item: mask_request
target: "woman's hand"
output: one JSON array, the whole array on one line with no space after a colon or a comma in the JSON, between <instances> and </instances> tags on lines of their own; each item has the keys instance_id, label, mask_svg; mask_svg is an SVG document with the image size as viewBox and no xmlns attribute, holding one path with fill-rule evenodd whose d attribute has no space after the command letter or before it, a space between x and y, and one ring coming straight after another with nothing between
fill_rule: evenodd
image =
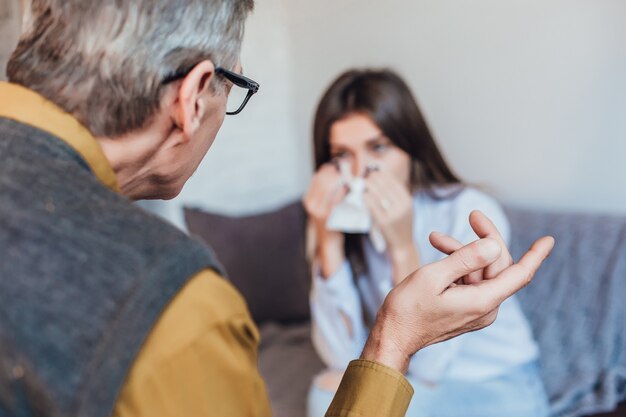
<instances>
[{"instance_id":1,"label":"woman's hand","mask_svg":"<svg viewBox=\"0 0 626 417\"><path fill-rule=\"evenodd\" d=\"M303 200L304 206L314 227L316 238L316 254L320 263L322 276L327 278L335 274L345 259L344 248L344 236L342 232L327 230L326 226L329 216L336 205L345 197L347 190L337 169L333 164L325 164L317 171Z\"/></svg>"},{"instance_id":2,"label":"woman's hand","mask_svg":"<svg viewBox=\"0 0 626 417\"><path fill-rule=\"evenodd\" d=\"M366 190L364 197L373 219L374 223L379 229L385 239L394 274L394 283L398 284L401 280L420 266L419 256L413 234L413 202L412 197L407 187L385 171L376 170L369 173L366 179Z\"/></svg>"}]
</instances>

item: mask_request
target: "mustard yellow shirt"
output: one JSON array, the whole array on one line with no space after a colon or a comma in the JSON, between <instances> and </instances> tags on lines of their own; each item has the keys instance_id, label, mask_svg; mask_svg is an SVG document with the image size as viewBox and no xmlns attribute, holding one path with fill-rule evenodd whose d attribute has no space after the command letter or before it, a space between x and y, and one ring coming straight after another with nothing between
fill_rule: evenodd
<instances>
[{"instance_id":1,"label":"mustard yellow shirt","mask_svg":"<svg viewBox=\"0 0 626 417\"><path fill-rule=\"evenodd\" d=\"M259 334L242 297L230 283L210 270L204 270L195 275L171 302L158 320L137 357L120 392L114 412L114 417L153 417L248 416L268 417L272 415L266 389L257 367ZM96 139L77 120L34 92L14 84L0 83L0 116L39 128L63 140L80 154L102 184L118 193L119 187L114 173ZM403 417L414 391L403 375L394 370L370 361L356 360L349 365L337 394L327 413L326 417Z\"/></svg>"}]
</instances>

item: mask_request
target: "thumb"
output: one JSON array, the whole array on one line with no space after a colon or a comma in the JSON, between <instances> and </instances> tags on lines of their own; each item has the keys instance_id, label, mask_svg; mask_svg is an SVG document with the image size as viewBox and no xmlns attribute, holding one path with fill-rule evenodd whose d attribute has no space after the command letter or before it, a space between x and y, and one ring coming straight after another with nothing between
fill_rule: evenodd
<instances>
[{"instance_id":1,"label":"thumb","mask_svg":"<svg viewBox=\"0 0 626 417\"><path fill-rule=\"evenodd\" d=\"M475 271L482 269L486 267L498 259L501 253L501 246L497 241L491 238L484 238L473 242L457 250L449 256L439 261L426 266L422 268L422 273L431 280L434 280L438 289L442 292L458 279Z\"/></svg>"}]
</instances>

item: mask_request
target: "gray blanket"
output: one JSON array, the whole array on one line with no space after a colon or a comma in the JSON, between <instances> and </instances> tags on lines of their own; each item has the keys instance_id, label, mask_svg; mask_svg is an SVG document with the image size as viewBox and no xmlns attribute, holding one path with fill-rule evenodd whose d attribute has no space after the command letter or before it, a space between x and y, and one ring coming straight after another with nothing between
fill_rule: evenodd
<instances>
[{"instance_id":1,"label":"gray blanket","mask_svg":"<svg viewBox=\"0 0 626 417\"><path fill-rule=\"evenodd\" d=\"M580 416L609 410L626 398L626 218L559 214L541 214L537 212L509 209L508 214L512 224L512 251L516 260L538 235L549 234L555 236L557 244L551 257L536 276L532 284L521 292L520 297L524 308L531 322L541 349L543 378L550 398L553 415L560 417Z\"/></svg>"}]
</instances>

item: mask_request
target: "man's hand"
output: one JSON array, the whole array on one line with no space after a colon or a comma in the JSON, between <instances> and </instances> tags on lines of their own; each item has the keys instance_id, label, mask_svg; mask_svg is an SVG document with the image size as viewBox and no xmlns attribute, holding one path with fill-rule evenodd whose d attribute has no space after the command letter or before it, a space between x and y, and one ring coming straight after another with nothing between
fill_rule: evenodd
<instances>
[{"instance_id":1,"label":"man's hand","mask_svg":"<svg viewBox=\"0 0 626 417\"><path fill-rule=\"evenodd\" d=\"M497 241L500 245L502 252L499 258L494 262L485 268L471 273L466 276L459 279L456 284L474 284L486 279L490 279L495 277L501 272L513 264L513 259L509 252L505 242L496 227L490 219L478 210L471 212L469 219L470 225L476 234L478 238L485 238L490 237ZM461 248L464 245L452 237L438 232L433 232L429 237L430 242L433 247L448 255Z\"/></svg>"},{"instance_id":2,"label":"man's hand","mask_svg":"<svg viewBox=\"0 0 626 417\"><path fill-rule=\"evenodd\" d=\"M421 349L432 344L450 339L461 334L483 328L494 322L501 303L529 283L554 246L554 238L546 237L537 240L517 263L509 265L508 252L498 231L490 221L479 223L488 229L488 236L452 252L447 258L420 268L392 290L383 303L362 354L361 358L378 362L405 373L411 356ZM451 285L461 278L482 270L490 278L466 285Z\"/></svg>"}]
</instances>

